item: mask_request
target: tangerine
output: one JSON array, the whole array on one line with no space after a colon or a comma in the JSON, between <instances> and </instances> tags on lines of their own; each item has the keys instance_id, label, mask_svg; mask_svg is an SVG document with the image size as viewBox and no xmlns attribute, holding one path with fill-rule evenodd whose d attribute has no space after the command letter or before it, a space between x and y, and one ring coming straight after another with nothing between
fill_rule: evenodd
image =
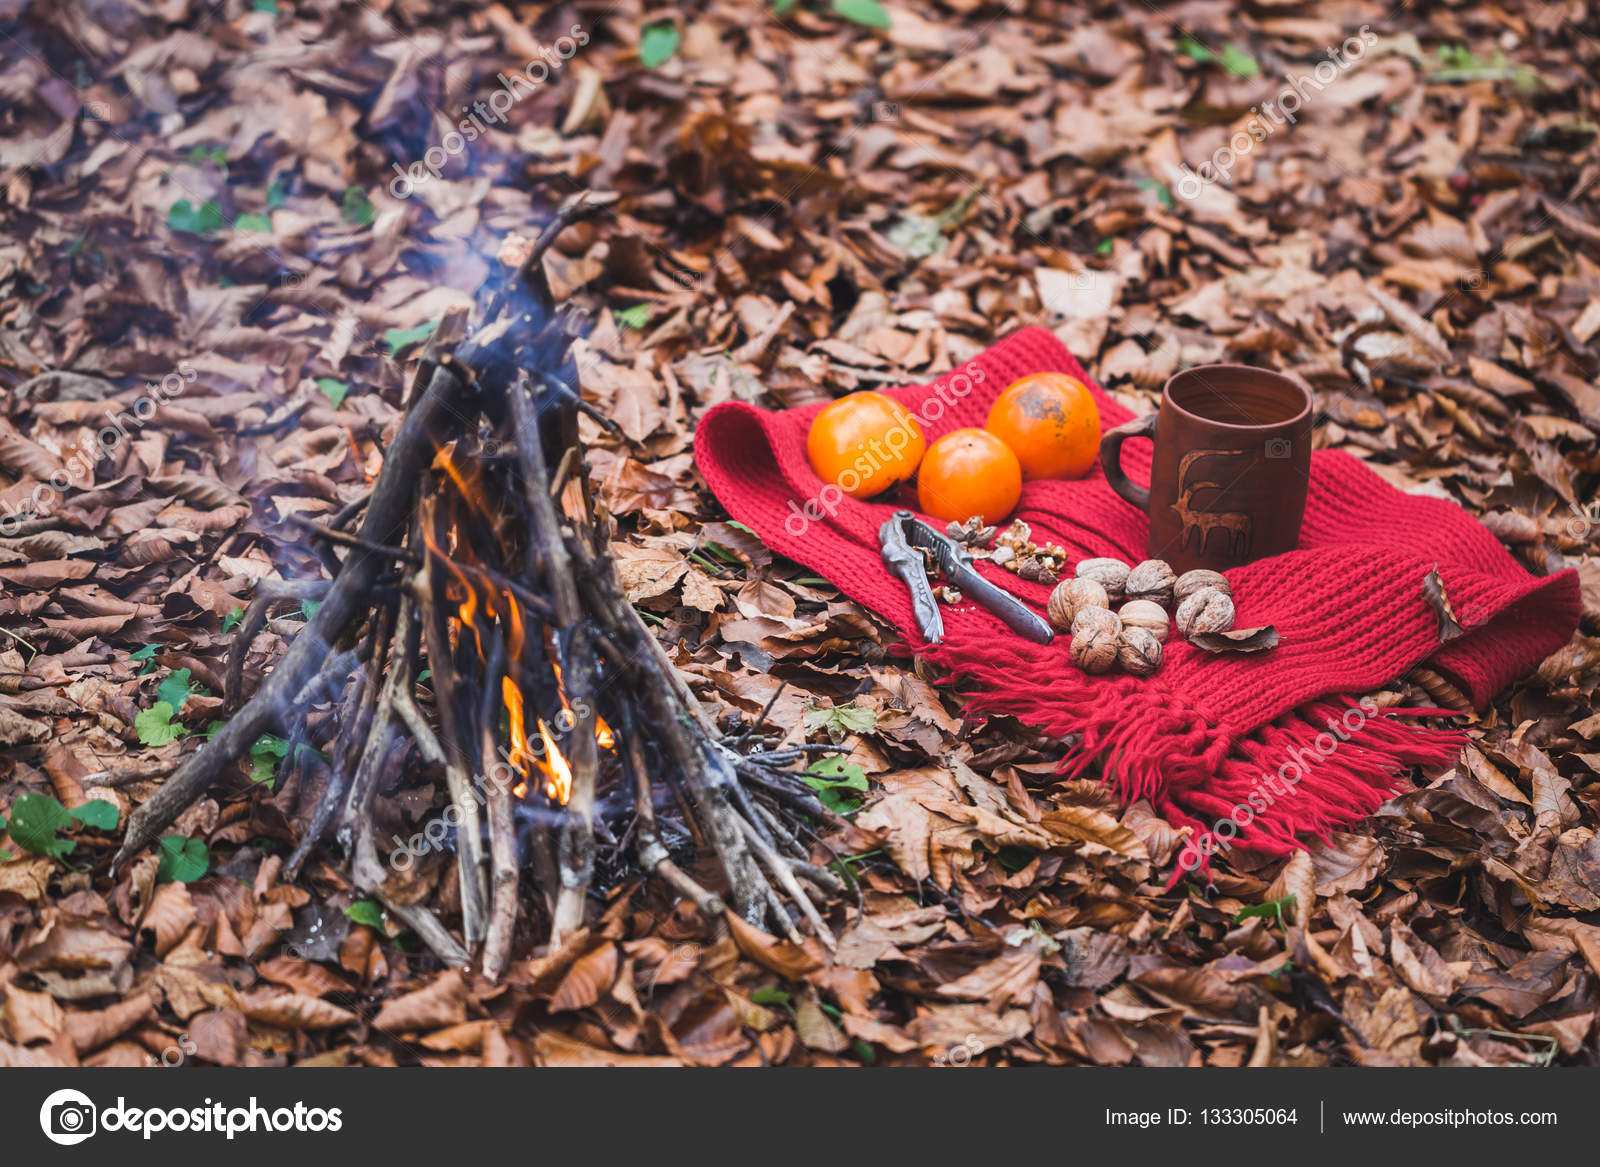
<instances>
[{"instance_id":1,"label":"tangerine","mask_svg":"<svg viewBox=\"0 0 1600 1167\"><path fill-rule=\"evenodd\" d=\"M927 445L915 417L897 402L878 392L862 391L838 399L820 411L812 421L807 438L808 460L818 476L854 498L872 497L914 476Z\"/></svg>"},{"instance_id":2,"label":"tangerine","mask_svg":"<svg viewBox=\"0 0 1600 1167\"><path fill-rule=\"evenodd\" d=\"M919 507L927 514L948 521L962 521L979 514L985 524L996 524L1012 512L1020 498L1023 476L1017 456L998 436L983 429L969 428L952 431L937 440L927 449L918 472Z\"/></svg>"},{"instance_id":3,"label":"tangerine","mask_svg":"<svg viewBox=\"0 0 1600 1167\"><path fill-rule=\"evenodd\" d=\"M1024 480L1078 478L1090 471L1098 456L1101 438L1101 425L1098 409L1090 391L1082 381L1061 373L1049 372L1026 376L1008 386L993 403L985 427L1008 445L1018 457Z\"/></svg>"}]
</instances>

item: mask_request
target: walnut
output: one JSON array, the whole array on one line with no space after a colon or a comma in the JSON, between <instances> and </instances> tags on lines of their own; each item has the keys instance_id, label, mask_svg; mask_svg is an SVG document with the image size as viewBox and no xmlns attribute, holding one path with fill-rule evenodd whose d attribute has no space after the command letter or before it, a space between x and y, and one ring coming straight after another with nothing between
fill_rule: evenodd
<instances>
[{"instance_id":1,"label":"walnut","mask_svg":"<svg viewBox=\"0 0 1600 1167\"><path fill-rule=\"evenodd\" d=\"M1104 587L1111 601L1118 601L1123 598L1126 581L1130 570L1128 565L1119 560L1111 558L1094 558L1078 562L1075 574L1079 579L1088 579L1098 583Z\"/></svg>"},{"instance_id":2,"label":"walnut","mask_svg":"<svg viewBox=\"0 0 1600 1167\"><path fill-rule=\"evenodd\" d=\"M1079 611L1087 607L1108 608L1109 602L1105 589L1095 581L1084 579L1073 579L1060 582L1052 592L1048 602L1047 613L1052 624L1058 631L1069 631L1074 618Z\"/></svg>"},{"instance_id":3,"label":"walnut","mask_svg":"<svg viewBox=\"0 0 1600 1167\"><path fill-rule=\"evenodd\" d=\"M1125 627L1120 640L1117 658L1119 664L1124 671L1133 676L1148 676L1156 672L1162 662L1163 650L1162 642L1148 630L1140 627Z\"/></svg>"},{"instance_id":4,"label":"walnut","mask_svg":"<svg viewBox=\"0 0 1600 1167\"><path fill-rule=\"evenodd\" d=\"M1223 594L1231 597L1231 586L1224 575L1205 569L1194 569L1179 576L1173 588L1174 599L1181 602L1202 587L1211 587Z\"/></svg>"},{"instance_id":5,"label":"walnut","mask_svg":"<svg viewBox=\"0 0 1600 1167\"><path fill-rule=\"evenodd\" d=\"M983 524L981 516L971 516L964 522L950 521L946 533L952 540L971 548L979 548L987 546L995 537L996 527Z\"/></svg>"},{"instance_id":6,"label":"walnut","mask_svg":"<svg viewBox=\"0 0 1600 1167\"><path fill-rule=\"evenodd\" d=\"M1212 588L1201 588L1187 598L1179 605L1176 616L1176 622L1180 632L1186 637L1202 634L1226 632L1233 627L1235 612L1232 598Z\"/></svg>"},{"instance_id":7,"label":"walnut","mask_svg":"<svg viewBox=\"0 0 1600 1167\"><path fill-rule=\"evenodd\" d=\"M1117 613L1125 629L1130 628L1139 628L1152 634L1158 642L1164 642L1168 636L1170 619L1166 611L1158 604L1148 600L1133 600L1124 604Z\"/></svg>"},{"instance_id":8,"label":"walnut","mask_svg":"<svg viewBox=\"0 0 1600 1167\"><path fill-rule=\"evenodd\" d=\"M1102 630L1117 636L1122 631L1122 625L1119 617L1107 608L1090 606L1082 608L1075 615L1070 626L1070 631L1074 638L1090 630Z\"/></svg>"},{"instance_id":9,"label":"walnut","mask_svg":"<svg viewBox=\"0 0 1600 1167\"><path fill-rule=\"evenodd\" d=\"M1009 546L1016 550L1020 551L1030 544L1031 529L1027 523L1017 518L997 536L997 541L1000 545Z\"/></svg>"},{"instance_id":10,"label":"walnut","mask_svg":"<svg viewBox=\"0 0 1600 1167\"><path fill-rule=\"evenodd\" d=\"M1073 635L1070 648L1071 661L1080 669L1089 674L1102 674L1110 671L1117 661L1121 637L1116 632L1096 627Z\"/></svg>"},{"instance_id":11,"label":"walnut","mask_svg":"<svg viewBox=\"0 0 1600 1167\"><path fill-rule=\"evenodd\" d=\"M1057 582L1057 575L1047 560L1043 560L1036 556L1030 555L1017 562L1014 570L1019 577L1025 581L1052 585Z\"/></svg>"},{"instance_id":12,"label":"walnut","mask_svg":"<svg viewBox=\"0 0 1600 1167\"><path fill-rule=\"evenodd\" d=\"M1150 601L1164 607L1171 603L1176 576L1169 564L1160 560L1145 560L1130 571L1125 584L1125 593L1128 600L1142 599Z\"/></svg>"}]
</instances>

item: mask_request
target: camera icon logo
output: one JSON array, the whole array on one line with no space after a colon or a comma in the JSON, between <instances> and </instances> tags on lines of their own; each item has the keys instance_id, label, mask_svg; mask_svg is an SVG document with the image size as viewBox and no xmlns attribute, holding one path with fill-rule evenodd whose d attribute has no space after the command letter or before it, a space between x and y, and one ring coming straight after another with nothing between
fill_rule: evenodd
<instances>
[{"instance_id":1,"label":"camera icon logo","mask_svg":"<svg viewBox=\"0 0 1600 1167\"><path fill-rule=\"evenodd\" d=\"M97 1108L88 1096L75 1089L62 1089L54 1092L45 1099L40 1110L40 1125L46 1137L56 1144L69 1146L81 1143L95 1134L97 1129Z\"/></svg>"},{"instance_id":2,"label":"camera icon logo","mask_svg":"<svg viewBox=\"0 0 1600 1167\"><path fill-rule=\"evenodd\" d=\"M1280 438L1267 439L1264 445L1265 457L1269 459L1289 459L1292 455L1292 444L1288 439Z\"/></svg>"}]
</instances>

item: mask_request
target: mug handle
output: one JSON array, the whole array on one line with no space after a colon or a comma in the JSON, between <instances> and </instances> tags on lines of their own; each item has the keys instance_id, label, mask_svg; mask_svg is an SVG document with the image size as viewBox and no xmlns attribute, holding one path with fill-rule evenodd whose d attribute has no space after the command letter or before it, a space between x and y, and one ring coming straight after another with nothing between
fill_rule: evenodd
<instances>
[{"instance_id":1,"label":"mug handle","mask_svg":"<svg viewBox=\"0 0 1600 1167\"><path fill-rule=\"evenodd\" d=\"M1144 437L1154 440L1158 413L1151 412L1106 433L1102 438L1100 458L1107 481L1113 491L1140 511L1148 514L1150 503L1150 491L1130 481L1122 470L1120 459L1122 443L1129 438Z\"/></svg>"}]
</instances>

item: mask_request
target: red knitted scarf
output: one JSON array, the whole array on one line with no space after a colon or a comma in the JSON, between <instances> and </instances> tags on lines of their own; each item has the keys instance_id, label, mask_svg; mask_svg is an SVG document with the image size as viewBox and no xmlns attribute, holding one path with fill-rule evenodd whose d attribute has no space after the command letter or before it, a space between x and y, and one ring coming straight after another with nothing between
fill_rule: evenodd
<instances>
[{"instance_id":1,"label":"red knitted scarf","mask_svg":"<svg viewBox=\"0 0 1600 1167\"><path fill-rule=\"evenodd\" d=\"M1194 828L1183 866L1194 867L1227 841L1277 855L1294 849L1298 832L1319 836L1367 815L1402 785L1399 776L1410 764L1450 762L1460 747L1459 733L1425 727L1349 699L1393 681L1421 662L1454 681L1480 707L1570 639L1581 610L1576 574L1533 578L1467 512L1447 501L1403 494L1343 451L1314 452L1309 497L1298 550L1230 571L1239 628L1272 624L1282 637L1277 649L1253 656L1211 656L1171 637L1161 670L1154 677L1088 676L1070 665L1065 635L1046 647L1029 643L972 603L945 608L946 643L930 655L967 689L973 711L1010 714L1049 733L1078 739L1061 770L1080 776L1095 758L1124 800L1147 798L1171 823ZM815 570L919 644L908 593L879 558L878 527L903 499L863 503L826 488L807 462L805 435L821 404L776 413L727 402L706 413L696 433L696 462L720 502L771 548ZM993 399L1017 378L1039 371L1064 371L1092 387L1105 430L1130 419L1048 331L1028 327L931 384L888 391L920 418L929 441L955 428L982 425ZM1065 544L1070 560L1109 555L1133 564L1144 558L1148 519L1112 493L1098 466L1083 480L1028 482L1017 515L1032 526L1034 540ZM1436 616L1423 597L1423 579L1436 566L1465 634L1441 646ZM1042 610L1051 590L984 563L984 574ZM1148 482L1151 444L1130 441L1122 455L1130 477Z\"/></svg>"}]
</instances>

